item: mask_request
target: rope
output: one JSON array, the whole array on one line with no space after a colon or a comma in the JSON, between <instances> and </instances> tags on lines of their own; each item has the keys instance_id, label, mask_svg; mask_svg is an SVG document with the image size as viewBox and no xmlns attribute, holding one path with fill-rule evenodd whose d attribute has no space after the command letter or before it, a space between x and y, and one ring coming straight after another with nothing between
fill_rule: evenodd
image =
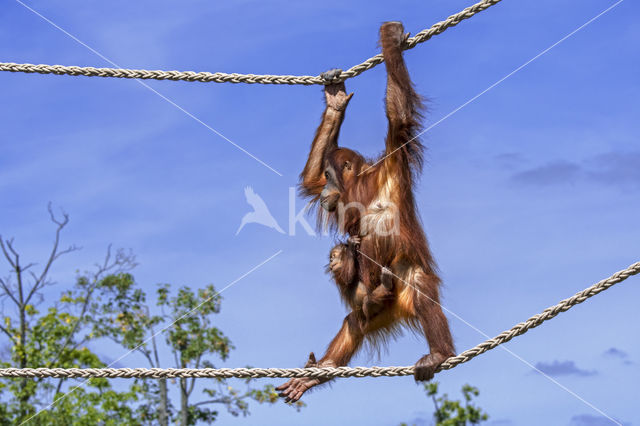
<instances>
[{"instance_id":1,"label":"rope","mask_svg":"<svg viewBox=\"0 0 640 426\"><path fill-rule=\"evenodd\" d=\"M19 377L87 378L95 377L104 378L259 378L263 377L274 378L313 377L319 378L354 377L408 376L414 374L414 366L400 367L393 366L389 367L333 367L311 368L223 368L217 369L207 368L203 369L117 368L64 368L10 368L0 369L0 377ZM605 290L640 272L640 261L614 274L610 277L597 283L551 307L491 339L446 360L436 371L447 370L466 362L534 328Z\"/></svg>"},{"instance_id":2,"label":"rope","mask_svg":"<svg viewBox=\"0 0 640 426\"><path fill-rule=\"evenodd\" d=\"M226 83L308 85L320 85L341 82L354 77L380 64L385 60L381 53L357 65L350 68L331 80L327 80L319 76L269 75L243 74L234 73L179 71L145 70L114 68L102 68L54 65L0 62L0 71L63 75L80 76L89 76L140 79L172 80ZM405 50L413 48L418 44L422 43L482 11L500 2L502 0L483 0L420 32L408 39L404 47Z\"/></svg>"}]
</instances>

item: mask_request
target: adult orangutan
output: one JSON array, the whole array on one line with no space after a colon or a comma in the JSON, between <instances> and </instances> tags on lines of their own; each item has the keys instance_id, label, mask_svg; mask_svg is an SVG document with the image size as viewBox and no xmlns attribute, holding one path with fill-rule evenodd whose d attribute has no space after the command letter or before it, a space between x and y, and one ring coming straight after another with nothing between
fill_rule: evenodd
<instances>
[{"instance_id":1,"label":"adult orangutan","mask_svg":"<svg viewBox=\"0 0 640 426\"><path fill-rule=\"evenodd\" d=\"M317 363L312 352L306 366L342 366L347 364L366 338L375 345L403 324L423 331L431 351L416 362L415 380L430 380L438 366L455 352L447 320L439 303L440 280L416 209L413 188L415 178L421 172L423 147L416 138L420 128L422 103L411 82L403 57L402 46L407 37L400 22L386 22L380 28L380 41L387 71L386 112L388 123L385 151L377 161L371 161L347 148L337 147L338 133L352 94L347 94L343 83L325 86L326 108L311 147L309 157L301 176L301 193L320 206L319 213L333 227L353 240L357 255L353 261L359 276L348 285L357 286L361 283L371 298L382 283L384 266L393 274L392 299L381 301L381 309L363 323L356 309L347 315L339 332L332 341L323 357ZM309 389L325 381L317 378L295 378L277 388L287 401L296 401ZM363 303L355 299L358 291L347 289L346 299L352 307Z\"/></svg>"}]
</instances>

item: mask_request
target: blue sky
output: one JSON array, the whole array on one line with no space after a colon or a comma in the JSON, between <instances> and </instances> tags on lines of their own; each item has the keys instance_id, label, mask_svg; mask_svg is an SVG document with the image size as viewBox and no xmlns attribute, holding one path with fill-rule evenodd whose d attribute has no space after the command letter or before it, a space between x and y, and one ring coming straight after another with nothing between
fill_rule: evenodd
<instances>
[{"instance_id":1,"label":"blue sky","mask_svg":"<svg viewBox=\"0 0 640 426\"><path fill-rule=\"evenodd\" d=\"M135 81L1 73L0 78L2 128L0 138L0 233L16 236L16 246L31 258L45 254L53 231L45 213L48 201L72 215L64 241L84 247L58 264L56 294L70 284L77 268L86 269L102 257L108 244L133 249L139 259L136 278L149 292L160 282L222 288L281 249L283 253L224 292L223 311L216 320L237 346L226 366L301 367L309 351L322 352L345 316L336 290L322 270L334 237L308 236L299 225L294 236L249 224L235 237L242 216L250 210L242 190L248 185L261 195L282 227L288 229L289 188L296 184L323 107L321 87L240 85L151 81L147 84L281 173L280 177ZM416 189L421 215L444 280L443 304L490 337L639 259L640 233L635 226L640 208L640 106L638 5L627 0L423 135L428 161ZM467 1L390 2L326 1L146 2L27 2L30 6L120 66L130 68L314 75L333 67L347 68L377 53L377 28L383 20L401 20L412 34L471 4ZM426 125L431 125L614 3L610 0L507 0L405 54L417 90L430 99ZM608 415L626 424L639 424L638 412L630 403L637 388L640 353L637 278L633 278L505 346ZM497 349L438 377L443 390L455 397L465 382L480 388L479 402L496 425L610 425L593 409L504 350ZM223 417L224 424L342 424L391 425L403 421L428 422L433 407L411 378L345 379L304 397L308 405L300 414L285 407L254 407L248 419ZM18 3L7 0L0 9L1 61L96 66L110 65ZM341 143L372 156L382 149L386 123L383 108L385 69L382 65L346 83L354 94L341 135ZM423 338L405 334L379 357L359 355L352 365L409 365L427 351ZM450 314L456 346L459 352L486 339ZM119 366L144 366L143 360L130 355Z\"/></svg>"}]
</instances>

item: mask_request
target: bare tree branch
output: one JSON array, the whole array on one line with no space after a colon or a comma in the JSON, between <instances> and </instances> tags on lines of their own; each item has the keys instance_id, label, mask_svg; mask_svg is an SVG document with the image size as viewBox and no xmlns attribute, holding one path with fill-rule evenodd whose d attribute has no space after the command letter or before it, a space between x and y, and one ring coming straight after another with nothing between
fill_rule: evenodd
<instances>
[{"instance_id":1,"label":"bare tree branch","mask_svg":"<svg viewBox=\"0 0 640 426\"><path fill-rule=\"evenodd\" d=\"M111 257L111 252L112 246L110 243L107 247L107 251L103 264L101 265L97 263L95 265L98 271L103 270L105 270L110 261Z\"/></svg>"},{"instance_id":2,"label":"bare tree branch","mask_svg":"<svg viewBox=\"0 0 640 426\"><path fill-rule=\"evenodd\" d=\"M78 251L82 249L82 247L74 245L72 245L68 247L68 248L58 252L54 257L54 261L55 260L63 255L76 251Z\"/></svg>"},{"instance_id":3,"label":"bare tree branch","mask_svg":"<svg viewBox=\"0 0 640 426\"><path fill-rule=\"evenodd\" d=\"M196 378L193 378L189 387L187 394L189 397L193 391L195 386ZM197 369L200 368L200 364L202 356L202 354L199 354L196 359L195 367L193 367Z\"/></svg>"},{"instance_id":4,"label":"bare tree branch","mask_svg":"<svg viewBox=\"0 0 640 426\"><path fill-rule=\"evenodd\" d=\"M54 396L59 393L60 393L61 389L61 388L63 384L66 379L67 378L61 378L59 381L55 391Z\"/></svg>"},{"instance_id":5,"label":"bare tree branch","mask_svg":"<svg viewBox=\"0 0 640 426\"><path fill-rule=\"evenodd\" d=\"M73 245L66 249L61 251L59 251L60 236L63 229L69 222L69 215L63 211L62 214L64 219L58 220L55 216L50 202L48 205L48 210L51 221L57 225L54 241L49 257L44 267L39 276L32 274L34 282L24 302L27 305L35 293L47 284L45 280L53 262L63 255L79 250L79 247Z\"/></svg>"},{"instance_id":6,"label":"bare tree branch","mask_svg":"<svg viewBox=\"0 0 640 426\"><path fill-rule=\"evenodd\" d=\"M16 266L16 264L14 260L10 255L9 250L8 252L7 246L11 244L13 240L13 238L6 240L6 246L5 243L5 239L4 241L1 235L0 238L0 247L6 259L13 269L15 270Z\"/></svg>"},{"instance_id":7,"label":"bare tree branch","mask_svg":"<svg viewBox=\"0 0 640 426\"><path fill-rule=\"evenodd\" d=\"M3 289L4 291L6 296L7 296L19 307L20 305L18 301L14 296L11 290L5 280L0 278L0 285Z\"/></svg>"},{"instance_id":8,"label":"bare tree branch","mask_svg":"<svg viewBox=\"0 0 640 426\"><path fill-rule=\"evenodd\" d=\"M145 357L148 361L151 368L156 368L160 366L154 365L154 364L150 351L146 350L141 350L140 348L136 349L141 352Z\"/></svg>"},{"instance_id":9,"label":"bare tree branch","mask_svg":"<svg viewBox=\"0 0 640 426\"><path fill-rule=\"evenodd\" d=\"M175 361L177 367L180 368L180 363L178 358L178 354L176 350L173 350L173 353Z\"/></svg>"},{"instance_id":10,"label":"bare tree branch","mask_svg":"<svg viewBox=\"0 0 640 426\"><path fill-rule=\"evenodd\" d=\"M26 271L33 266L34 266L37 264L33 262L30 263L25 266L22 266L21 269L22 272Z\"/></svg>"},{"instance_id":11,"label":"bare tree branch","mask_svg":"<svg viewBox=\"0 0 640 426\"><path fill-rule=\"evenodd\" d=\"M63 212L63 220L57 220L53 212L52 207L50 202L48 205L48 210L50 215L51 221L58 225L55 232L55 236L53 246L51 252L47 261L39 277L34 284L34 288L38 287L40 283L46 276L53 262L57 257L61 231L68 224L69 220L69 215ZM67 248L66 252L69 252Z\"/></svg>"},{"instance_id":12,"label":"bare tree branch","mask_svg":"<svg viewBox=\"0 0 640 426\"><path fill-rule=\"evenodd\" d=\"M76 350L81 346L85 344L89 339L86 337L83 338L74 344L75 345L68 350L71 352L72 352ZM57 356L59 356L64 349L64 348L60 350ZM49 363L50 366L54 364L53 363Z\"/></svg>"},{"instance_id":13,"label":"bare tree branch","mask_svg":"<svg viewBox=\"0 0 640 426\"><path fill-rule=\"evenodd\" d=\"M156 335L154 331L153 323L151 322L149 327L151 335L152 347L156 365L159 369L160 366L159 353L156 340ZM149 316L149 311L148 307L144 307L146 308L146 315ZM152 362L149 363L153 366Z\"/></svg>"},{"instance_id":14,"label":"bare tree branch","mask_svg":"<svg viewBox=\"0 0 640 426\"><path fill-rule=\"evenodd\" d=\"M193 403L192 406L198 406L208 404L221 403L228 404L226 403L231 403L231 398L227 397L221 397L223 398L209 400Z\"/></svg>"},{"instance_id":15,"label":"bare tree branch","mask_svg":"<svg viewBox=\"0 0 640 426\"><path fill-rule=\"evenodd\" d=\"M18 262L19 258L19 254L17 252L13 247L13 243L14 239L12 237L11 239L6 241L6 244L10 252L14 255L16 266L17 267Z\"/></svg>"},{"instance_id":16,"label":"bare tree branch","mask_svg":"<svg viewBox=\"0 0 640 426\"><path fill-rule=\"evenodd\" d=\"M0 325L0 331L4 332L14 344L16 343L15 339L6 328Z\"/></svg>"},{"instance_id":17,"label":"bare tree branch","mask_svg":"<svg viewBox=\"0 0 640 426\"><path fill-rule=\"evenodd\" d=\"M69 215L65 212L62 209L61 211L63 218L62 220L57 220L53 211L52 204L50 201L48 204L48 210L50 217L51 221L58 225L61 228L65 226L69 221Z\"/></svg>"}]
</instances>

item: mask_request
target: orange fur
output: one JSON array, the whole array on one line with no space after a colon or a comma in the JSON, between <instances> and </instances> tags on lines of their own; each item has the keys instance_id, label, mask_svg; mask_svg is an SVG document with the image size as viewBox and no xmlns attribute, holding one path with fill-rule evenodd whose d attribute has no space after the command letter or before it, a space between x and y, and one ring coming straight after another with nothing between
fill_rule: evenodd
<instances>
[{"instance_id":1,"label":"orange fur","mask_svg":"<svg viewBox=\"0 0 640 426\"><path fill-rule=\"evenodd\" d=\"M384 152L378 161L370 161L355 151L338 146L339 131L351 95L347 95L343 83L326 86L327 106L312 144L308 160L301 175L301 192L320 208L319 221L325 217L330 227L341 233L360 237L359 255L354 257L358 281L364 284L369 294L380 285L382 265L389 268L396 277L392 297L377 315L359 327L357 308L353 293L353 272L349 272L350 279L335 278L343 299L354 310L346 317L340 330L319 362L320 365L346 365L366 340L373 348L378 348L399 333L402 325L412 330L422 330L429 344L431 354L420 359L416 365L416 379L429 379L439 364L455 352L447 320L439 304L440 279L416 207L413 187L423 163L423 147L417 139L421 121L422 99L415 91L402 56L403 29L400 23L385 23L381 28L380 37L387 73L386 110L388 126ZM285 394L299 397L306 389L319 383L295 379L278 388ZM321 204L330 211L326 212L320 209Z\"/></svg>"}]
</instances>

